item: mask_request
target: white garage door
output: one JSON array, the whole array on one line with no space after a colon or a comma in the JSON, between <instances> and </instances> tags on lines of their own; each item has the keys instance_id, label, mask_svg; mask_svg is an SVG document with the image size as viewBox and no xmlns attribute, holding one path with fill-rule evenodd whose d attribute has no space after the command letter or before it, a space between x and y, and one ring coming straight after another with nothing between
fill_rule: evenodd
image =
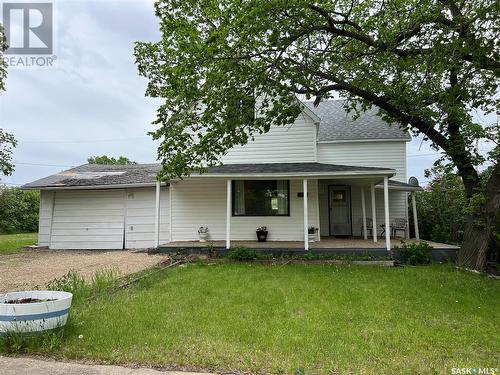
<instances>
[{"instance_id":1,"label":"white garage door","mask_svg":"<svg viewBox=\"0 0 500 375\"><path fill-rule=\"evenodd\" d=\"M110 190L94 191L58 191L55 195L50 247L56 249L123 249L124 245L125 213L125 190Z\"/></svg>"}]
</instances>

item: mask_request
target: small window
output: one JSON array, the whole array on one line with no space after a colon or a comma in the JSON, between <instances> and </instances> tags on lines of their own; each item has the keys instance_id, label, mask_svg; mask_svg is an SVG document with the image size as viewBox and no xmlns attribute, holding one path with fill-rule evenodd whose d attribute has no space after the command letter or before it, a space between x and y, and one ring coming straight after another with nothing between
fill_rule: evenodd
<instances>
[{"instance_id":1,"label":"small window","mask_svg":"<svg viewBox=\"0 0 500 375\"><path fill-rule=\"evenodd\" d=\"M339 202L345 202L346 200L346 195L344 190L334 190L333 195L333 200Z\"/></svg>"},{"instance_id":2,"label":"small window","mask_svg":"<svg viewBox=\"0 0 500 375\"><path fill-rule=\"evenodd\" d=\"M289 216L289 180L247 180L245 181L233 181L233 192L232 196L233 202L233 216Z\"/></svg>"}]
</instances>

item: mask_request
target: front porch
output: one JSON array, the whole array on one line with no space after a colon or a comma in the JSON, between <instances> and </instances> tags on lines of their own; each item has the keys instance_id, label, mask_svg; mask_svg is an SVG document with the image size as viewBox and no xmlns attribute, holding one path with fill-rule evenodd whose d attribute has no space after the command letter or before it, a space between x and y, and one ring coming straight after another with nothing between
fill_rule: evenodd
<instances>
[{"instance_id":1,"label":"front porch","mask_svg":"<svg viewBox=\"0 0 500 375\"><path fill-rule=\"evenodd\" d=\"M385 242L375 242L361 238L344 238L322 237L320 241L309 242L309 250L350 250L358 252L374 249L381 249L385 252L387 251ZM268 241L264 242L252 241L243 241L231 240L231 247L243 246L253 249L277 249L304 250L304 241ZM209 241L205 242L195 241L175 241L160 245L161 250L170 250L211 248L221 249L225 248L226 242L222 240L217 241ZM424 241L436 249L459 250L458 246L428 241ZM392 239L392 244L398 247L401 243L402 239ZM403 240L407 243L414 243L419 241L415 239Z\"/></svg>"},{"instance_id":2,"label":"front porch","mask_svg":"<svg viewBox=\"0 0 500 375\"><path fill-rule=\"evenodd\" d=\"M384 242L375 242L358 238L344 238L322 237L321 241L309 242L309 249L305 250L303 241L268 241L264 242L252 241L232 241L232 247L244 246L265 255L271 255L278 258L283 257L301 256L307 254L344 256L368 255L374 258L384 258L389 255ZM226 241L210 241L206 242L192 241L176 241L161 245L158 249L159 252L170 254L181 252L181 253L214 256L225 256L230 250L226 248ZM431 256L434 261L445 262L456 261L459 247L453 245L438 243L430 241L424 241L433 247ZM402 239L393 239L392 243L396 246L401 244ZM405 240L408 243L419 242L415 239Z\"/></svg>"}]
</instances>

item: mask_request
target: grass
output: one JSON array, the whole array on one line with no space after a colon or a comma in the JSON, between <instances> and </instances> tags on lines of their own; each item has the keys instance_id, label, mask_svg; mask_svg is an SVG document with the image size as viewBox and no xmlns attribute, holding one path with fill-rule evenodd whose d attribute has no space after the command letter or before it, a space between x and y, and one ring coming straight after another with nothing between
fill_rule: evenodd
<instances>
[{"instance_id":1,"label":"grass","mask_svg":"<svg viewBox=\"0 0 500 375\"><path fill-rule=\"evenodd\" d=\"M105 293L93 301L75 305L60 348L54 352L56 356L72 359L86 359L111 363L133 363L150 365L273 373L350 373L379 374L450 373L453 367L498 367L500 356L500 313L498 308L499 282L485 276L469 273L445 266L391 268L302 265L270 266L266 265L223 263L214 265L193 264L159 272L126 289L113 293Z\"/></svg>"},{"instance_id":2,"label":"grass","mask_svg":"<svg viewBox=\"0 0 500 375\"><path fill-rule=\"evenodd\" d=\"M25 233L21 234L4 234L0 235L0 254L9 254L19 252L26 246L34 245L37 241L37 233Z\"/></svg>"}]
</instances>

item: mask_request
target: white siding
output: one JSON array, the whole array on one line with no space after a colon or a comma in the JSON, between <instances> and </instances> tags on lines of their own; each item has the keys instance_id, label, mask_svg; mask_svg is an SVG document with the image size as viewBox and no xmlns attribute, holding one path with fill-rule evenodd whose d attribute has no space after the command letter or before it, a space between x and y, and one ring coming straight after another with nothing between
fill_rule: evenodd
<instances>
[{"instance_id":1,"label":"white siding","mask_svg":"<svg viewBox=\"0 0 500 375\"><path fill-rule=\"evenodd\" d=\"M322 236L329 236L329 212L328 185L336 185L335 180L322 180L319 184L320 214L321 232ZM353 185L351 188L351 200L352 226L353 236L362 236L361 226L359 221L362 217L361 194L359 186ZM405 192L389 190L389 216L391 221L396 218L407 218L406 199ZM384 223L384 212L383 189L375 189L376 207L377 231L379 234L383 231L380 225ZM365 194L366 212L367 218L372 218L370 186L365 187Z\"/></svg>"},{"instance_id":2,"label":"white siding","mask_svg":"<svg viewBox=\"0 0 500 375\"><path fill-rule=\"evenodd\" d=\"M392 179L403 182L407 182L406 149L406 142L402 141L372 141L368 142L358 141L357 142L335 143L322 143L318 144L318 162L322 163L346 165L390 168L395 169L397 173Z\"/></svg>"},{"instance_id":3,"label":"white siding","mask_svg":"<svg viewBox=\"0 0 500 375\"><path fill-rule=\"evenodd\" d=\"M222 157L222 162L226 164L259 163L276 163L299 162L316 162L316 134L317 128L310 117L302 113L296 120L294 124L289 126L272 126L268 133L255 135L255 140L243 146L236 146L228 152L228 154Z\"/></svg>"},{"instance_id":4,"label":"white siding","mask_svg":"<svg viewBox=\"0 0 500 375\"><path fill-rule=\"evenodd\" d=\"M54 193L50 191L41 191L40 194L39 222L38 239L38 246L49 246L50 242L50 235L51 231L52 219L54 200Z\"/></svg>"},{"instance_id":5,"label":"white siding","mask_svg":"<svg viewBox=\"0 0 500 375\"><path fill-rule=\"evenodd\" d=\"M226 210L226 179L186 179L175 184L172 190L172 213L173 217L172 222L173 241L186 241L199 239L197 231L200 226L209 226L210 240L225 240ZM269 232L268 240L303 240L303 198L298 198L297 193L302 191L302 180L291 180L290 185L290 216L282 217L231 217L231 240L256 240L255 228L267 225ZM316 181L310 180L308 185L309 193L309 225L317 227Z\"/></svg>"},{"instance_id":6,"label":"white siding","mask_svg":"<svg viewBox=\"0 0 500 375\"><path fill-rule=\"evenodd\" d=\"M92 190L90 191L56 191L55 198L50 247L56 249L123 249L125 207L124 190L112 190L100 191Z\"/></svg>"},{"instance_id":7,"label":"white siding","mask_svg":"<svg viewBox=\"0 0 500 375\"><path fill-rule=\"evenodd\" d=\"M155 188L145 188L143 189L128 189L126 192L126 218L125 227L126 249L150 248L155 246L155 204L156 199ZM160 244L165 243L169 241L169 211L168 206L169 202L168 191L168 187L162 187L160 198Z\"/></svg>"}]
</instances>

